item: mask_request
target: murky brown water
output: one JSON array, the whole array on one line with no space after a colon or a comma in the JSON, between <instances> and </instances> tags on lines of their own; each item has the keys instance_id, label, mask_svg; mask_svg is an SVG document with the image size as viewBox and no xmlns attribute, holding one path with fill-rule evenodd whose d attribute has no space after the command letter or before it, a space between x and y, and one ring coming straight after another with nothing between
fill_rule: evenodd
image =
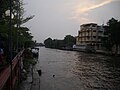
<instances>
[{"instance_id":1,"label":"murky brown water","mask_svg":"<svg viewBox=\"0 0 120 90\"><path fill-rule=\"evenodd\" d=\"M51 49L44 48L40 48L40 52L39 63L37 66L37 69L41 69L42 71L42 75L40 78L40 90L120 90L120 59L101 55L91 54L84 53L80 52L70 51L66 51Z\"/></svg>"}]
</instances>

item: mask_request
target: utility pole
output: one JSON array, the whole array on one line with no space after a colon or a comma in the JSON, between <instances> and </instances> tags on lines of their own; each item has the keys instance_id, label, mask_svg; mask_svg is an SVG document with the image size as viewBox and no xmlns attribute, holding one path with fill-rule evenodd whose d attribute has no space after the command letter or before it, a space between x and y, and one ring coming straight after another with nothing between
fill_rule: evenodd
<instances>
[{"instance_id":1,"label":"utility pole","mask_svg":"<svg viewBox=\"0 0 120 90\"><path fill-rule=\"evenodd\" d=\"M9 20L10 18L9 23L9 56L11 68L11 90L13 90L13 87L12 82L13 84L12 79L12 55L13 57L12 52L12 0L10 0L10 6L9 4L10 10L10 15Z\"/></svg>"},{"instance_id":2,"label":"utility pole","mask_svg":"<svg viewBox=\"0 0 120 90\"><path fill-rule=\"evenodd\" d=\"M19 34L20 22L20 4L19 0L16 0L17 4L17 46L16 50L17 48L17 54L19 51Z\"/></svg>"}]
</instances>

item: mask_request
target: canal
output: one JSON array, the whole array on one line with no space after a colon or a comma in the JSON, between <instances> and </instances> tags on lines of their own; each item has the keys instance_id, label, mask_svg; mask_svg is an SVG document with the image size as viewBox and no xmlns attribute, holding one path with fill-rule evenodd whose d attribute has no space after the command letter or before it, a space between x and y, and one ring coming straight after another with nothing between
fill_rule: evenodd
<instances>
[{"instance_id":1,"label":"canal","mask_svg":"<svg viewBox=\"0 0 120 90\"><path fill-rule=\"evenodd\" d=\"M39 62L36 68L42 70L42 74L40 78L40 90L120 90L120 62L119 58L111 57L95 54L89 54L81 52L71 51L67 51L52 49L41 47L40 50L38 62L39 60Z\"/></svg>"}]
</instances>

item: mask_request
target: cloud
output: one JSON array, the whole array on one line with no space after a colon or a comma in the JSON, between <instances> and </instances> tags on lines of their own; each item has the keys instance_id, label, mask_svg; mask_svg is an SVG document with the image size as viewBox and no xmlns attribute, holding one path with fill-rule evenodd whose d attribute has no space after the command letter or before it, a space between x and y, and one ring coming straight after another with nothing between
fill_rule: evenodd
<instances>
[{"instance_id":1,"label":"cloud","mask_svg":"<svg viewBox=\"0 0 120 90\"><path fill-rule=\"evenodd\" d=\"M101 3L97 3L96 1L96 3L92 3L91 1L91 4L89 0L89 3L86 4L85 7L77 8L76 13L83 13L89 11L93 9L95 9L102 6L112 2L114 0L103 0L105 1L100 0L103 1Z\"/></svg>"},{"instance_id":2,"label":"cloud","mask_svg":"<svg viewBox=\"0 0 120 90\"><path fill-rule=\"evenodd\" d=\"M85 22L89 21L90 23L90 21L87 17L86 15L88 15L88 12L92 10L96 9L110 3L116 0L83 0L85 1L81 0L80 0L80 4L76 3L76 5L72 8L74 8L72 14L73 16L69 18L71 19L75 19L80 21L80 19L82 23Z\"/></svg>"}]
</instances>

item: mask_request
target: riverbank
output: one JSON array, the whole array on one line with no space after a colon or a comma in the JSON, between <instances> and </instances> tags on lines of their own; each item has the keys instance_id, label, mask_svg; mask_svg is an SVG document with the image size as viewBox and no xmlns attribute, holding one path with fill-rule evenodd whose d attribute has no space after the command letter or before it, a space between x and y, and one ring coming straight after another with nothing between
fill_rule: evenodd
<instances>
[{"instance_id":1,"label":"riverbank","mask_svg":"<svg viewBox=\"0 0 120 90\"><path fill-rule=\"evenodd\" d=\"M34 68L37 63L38 59L38 54L37 56L33 54L35 53L31 52L32 51L28 49L28 50L25 51L24 59L23 62L23 66L21 74L21 82L19 88L20 86L19 90L31 90L31 88L34 80L33 76L34 78L34 69L36 68Z\"/></svg>"},{"instance_id":2,"label":"riverbank","mask_svg":"<svg viewBox=\"0 0 120 90\"><path fill-rule=\"evenodd\" d=\"M33 69L33 78L31 86L31 89L29 90L40 90L40 77L35 67L36 67L36 65Z\"/></svg>"},{"instance_id":3,"label":"riverbank","mask_svg":"<svg viewBox=\"0 0 120 90\"><path fill-rule=\"evenodd\" d=\"M102 50L96 50L93 52L88 52L84 50L80 50L71 48L49 48L51 49L55 49L68 51L75 51L80 52L91 53L104 55L109 56L116 56L120 57L120 54L115 55L115 54L108 51Z\"/></svg>"},{"instance_id":4,"label":"riverbank","mask_svg":"<svg viewBox=\"0 0 120 90\"><path fill-rule=\"evenodd\" d=\"M33 82L32 78L32 74L31 70L27 73L26 78L25 80L22 80L21 84L20 82L19 90L31 90L32 80Z\"/></svg>"},{"instance_id":5,"label":"riverbank","mask_svg":"<svg viewBox=\"0 0 120 90\"><path fill-rule=\"evenodd\" d=\"M29 71L26 76L26 79L22 81L22 82L19 87L19 90L40 90L40 78L36 68L36 66L32 66L34 67L30 67L29 70Z\"/></svg>"}]
</instances>

